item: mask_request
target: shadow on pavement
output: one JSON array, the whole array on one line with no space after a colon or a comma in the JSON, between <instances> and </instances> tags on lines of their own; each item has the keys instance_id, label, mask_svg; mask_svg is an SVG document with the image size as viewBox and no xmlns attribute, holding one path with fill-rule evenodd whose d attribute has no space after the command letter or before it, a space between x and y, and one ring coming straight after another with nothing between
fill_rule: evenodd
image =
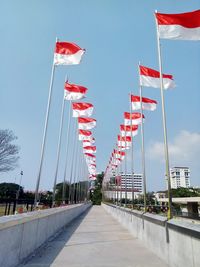
<instances>
[{"instance_id":1,"label":"shadow on pavement","mask_svg":"<svg viewBox=\"0 0 200 267\"><path fill-rule=\"evenodd\" d=\"M88 209L83 213L79 216L73 220L63 228L62 229L58 234L53 237L33 254L17 267L50 267L60 252L66 245L66 244L76 230L84 219L88 213L90 211L91 207Z\"/></svg>"}]
</instances>

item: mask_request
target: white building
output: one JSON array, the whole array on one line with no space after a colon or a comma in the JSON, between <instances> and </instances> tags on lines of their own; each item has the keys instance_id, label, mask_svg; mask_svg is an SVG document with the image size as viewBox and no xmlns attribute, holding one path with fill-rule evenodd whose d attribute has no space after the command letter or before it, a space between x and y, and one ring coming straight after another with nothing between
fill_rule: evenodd
<instances>
[{"instance_id":1,"label":"white building","mask_svg":"<svg viewBox=\"0 0 200 267\"><path fill-rule=\"evenodd\" d=\"M187 167L172 167L174 168L170 168L170 172L171 188L176 189L180 187L182 187L186 188L190 187L190 169Z\"/></svg>"},{"instance_id":2,"label":"white building","mask_svg":"<svg viewBox=\"0 0 200 267\"><path fill-rule=\"evenodd\" d=\"M132 191L132 175L131 173L127 173L126 176L122 172L121 177L121 188L123 189L127 188L128 191ZM142 193L143 189L143 183L142 174L134 174L133 177L133 183L134 191L140 193Z\"/></svg>"}]
</instances>

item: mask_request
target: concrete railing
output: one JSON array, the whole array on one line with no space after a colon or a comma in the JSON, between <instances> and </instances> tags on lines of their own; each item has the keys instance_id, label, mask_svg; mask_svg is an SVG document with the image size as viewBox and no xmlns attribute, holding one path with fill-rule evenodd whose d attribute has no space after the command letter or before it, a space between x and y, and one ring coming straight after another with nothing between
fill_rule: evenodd
<instances>
[{"instance_id":1,"label":"concrete railing","mask_svg":"<svg viewBox=\"0 0 200 267\"><path fill-rule=\"evenodd\" d=\"M70 206L55 208L27 213L15 215L8 216L4 216L0 218L0 266L5 267L12 267L16 266L33 253L37 249L57 233L65 226L74 219L89 208L92 204L78 204Z\"/></svg>"},{"instance_id":2,"label":"concrete railing","mask_svg":"<svg viewBox=\"0 0 200 267\"><path fill-rule=\"evenodd\" d=\"M144 245L159 257L165 261L169 266L174 267L200 267L200 222L192 222L191 220L179 219L173 219L168 221L165 217L148 213L143 213L139 211L134 211L120 207L117 207L113 205L106 204L102 204L106 211L109 213L115 218L127 229L136 237L141 240Z\"/></svg>"}]
</instances>

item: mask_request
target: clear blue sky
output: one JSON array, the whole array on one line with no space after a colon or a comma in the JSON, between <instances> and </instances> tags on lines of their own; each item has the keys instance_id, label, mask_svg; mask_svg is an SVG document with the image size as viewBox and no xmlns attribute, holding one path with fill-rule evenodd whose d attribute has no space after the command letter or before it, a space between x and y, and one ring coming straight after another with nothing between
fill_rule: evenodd
<instances>
[{"instance_id":1,"label":"clear blue sky","mask_svg":"<svg viewBox=\"0 0 200 267\"><path fill-rule=\"evenodd\" d=\"M0 99L1 129L11 129L18 137L17 143L21 147L19 167L15 171L5 174L0 174L0 182L19 180L19 175L21 168L24 172L22 185L27 189L34 189L38 170L40 152L47 101L49 82L55 42L55 38L74 42L86 49L86 53L81 64L77 66L59 67L56 71L50 120L44 166L41 179L41 189L52 189L55 168L56 150L64 80L65 74L69 76L70 81L88 87L87 101L94 103L95 107L94 117L98 120L98 126L94 132L98 151L97 156L98 171L104 171L119 130L119 124L123 122L123 112L129 110L128 95L130 91L138 94L138 84L137 65L138 61L147 66L158 69L155 23L153 14L155 9L164 13L178 13L190 11L200 8L200 1L196 0L185 1L173 0L145 1L131 0L127 1L110 0L56 0L52 1L42 0L16 1L2 0L1 5L0 28L1 35L0 50L1 63L0 68ZM200 42L162 40L163 68L165 73L173 74L177 85L177 89L165 92L169 143L170 147L170 165L185 165L191 167L191 177L192 185L199 185L200 121ZM148 190L155 190L164 188L164 163L162 157L162 151L163 133L162 129L160 95L159 90L144 88L144 96L156 99L159 103L158 108L155 112L146 112L145 137ZM140 135L134 139L135 163L135 172L141 172L140 155ZM64 153L63 148L58 180L62 180L63 171Z\"/></svg>"}]
</instances>

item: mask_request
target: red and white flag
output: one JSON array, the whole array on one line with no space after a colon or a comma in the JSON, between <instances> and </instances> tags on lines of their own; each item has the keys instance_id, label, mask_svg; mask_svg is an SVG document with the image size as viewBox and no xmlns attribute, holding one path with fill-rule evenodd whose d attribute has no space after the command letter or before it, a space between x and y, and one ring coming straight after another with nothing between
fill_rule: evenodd
<instances>
[{"instance_id":1,"label":"red and white flag","mask_svg":"<svg viewBox=\"0 0 200 267\"><path fill-rule=\"evenodd\" d=\"M133 135L131 136L136 136L138 133L138 125L131 125L133 126L129 125L120 125L120 131L122 136L129 136Z\"/></svg>"},{"instance_id":2,"label":"red and white flag","mask_svg":"<svg viewBox=\"0 0 200 267\"><path fill-rule=\"evenodd\" d=\"M80 48L79 46L73 43L65 42L56 42L56 45L54 55L54 65L70 65L79 64L84 53L85 53L85 49Z\"/></svg>"},{"instance_id":3,"label":"red and white flag","mask_svg":"<svg viewBox=\"0 0 200 267\"><path fill-rule=\"evenodd\" d=\"M69 81L65 82L64 93L64 99L67 100L79 100L85 97L85 95L88 89L85 87L79 85L73 84L68 83L68 82Z\"/></svg>"},{"instance_id":4,"label":"red and white flag","mask_svg":"<svg viewBox=\"0 0 200 267\"><path fill-rule=\"evenodd\" d=\"M87 130L79 130L79 140L91 140L92 136L92 132Z\"/></svg>"},{"instance_id":5,"label":"red and white flag","mask_svg":"<svg viewBox=\"0 0 200 267\"><path fill-rule=\"evenodd\" d=\"M78 128L81 129L85 130L89 130L95 127L96 125L96 120L92 118L88 118L78 117Z\"/></svg>"},{"instance_id":6,"label":"red and white flag","mask_svg":"<svg viewBox=\"0 0 200 267\"><path fill-rule=\"evenodd\" d=\"M157 71L153 69L143 66L140 65L139 67L140 69L140 85L146 87L160 88L160 73ZM163 81L164 89L174 88L176 86L174 82L173 77L172 75L164 74L161 76L163 77Z\"/></svg>"},{"instance_id":7,"label":"red and white flag","mask_svg":"<svg viewBox=\"0 0 200 267\"><path fill-rule=\"evenodd\" d=\"M84 140L82 141L83 147L89 146L93 146L91 145L94 144L94 141L90 140Z\"/></svg>"},{"instance_id":8,"label":"red and white flag","mask_svg":"<svg viewBox=\"0 0 200 267\"><path fill-rule=\"evenodd\" d=\"M85 146L87 147L83 147L84 151L84 153L96 153L96 146Z\"/></svg>"},{"instance_id":9,"label":"red and white flag","mask_svg":"<svg viewBox=\"0 0 200 267\"><path fill-rule=\"evenodd\" d=\"M143 123L144 121L144 117L145 119L144 113L142 116L141 113L137 112L130 113L128 112L124 112L124 125L138 125L142 123L142 117L143 119Z\"/></svg>"},{"instance_id":10,"label":"red and white flag","mask_svg":"<svg viewBox=\"0 0 200 267\"><path fill-rule=\"evenodd\" d=\"M142 97L142 109L147 110L153 111L155 110L157 105L157 101L153 100L148 98ZM131 100L132 110L137 110L141 108L140 97L140 96L131 95Z\"/></svg>"},{"instance_id":11,"label":"red and white flag","mask_svg":"<svg viewBox=\"0 0 200 267\"><path fill-rule=\"evenodd\" d=\"M131 136L122 136L118 135L118 146L121 146L126 148L124 149L131 147L131 144L132 140Z\"/></svg>"},{"instance_id":12,"label":"red and white flag","mask_svg":"<svg viewBox=\"0 0 200 267\"><path fill-rule=\"evenodd\" d=\"M96 156L90 153L86 153L88 152L84 153L85 157L94 158L96 158Z\"/></svg>"},{"instance_id":13,"label":"red and white flag","mask_svg":"<svg viewBox=\"0 0 200 267\"><path fill-rule=\"evenodd\" d=\"M72 102L73 116L74 117L82 117L80 116L90 117L92 115L94 107L93 106L91 103L80 102L78 103L79 102L74 102L73 104Z\"/></svg>"},{"instance_id":14,"label":"red and white flag","mask_svg":"<svg viewBox=\"0 0 200 267\"><path fill-rule=\"evenodd\" d=\"M200 10L196 10L196 11L184 13L176 14L169 14L155 13L156 18L157 20L158 28L158 32L159 38L167 39L180 40L200 40Z\"/></svg>"}]
</instances>

